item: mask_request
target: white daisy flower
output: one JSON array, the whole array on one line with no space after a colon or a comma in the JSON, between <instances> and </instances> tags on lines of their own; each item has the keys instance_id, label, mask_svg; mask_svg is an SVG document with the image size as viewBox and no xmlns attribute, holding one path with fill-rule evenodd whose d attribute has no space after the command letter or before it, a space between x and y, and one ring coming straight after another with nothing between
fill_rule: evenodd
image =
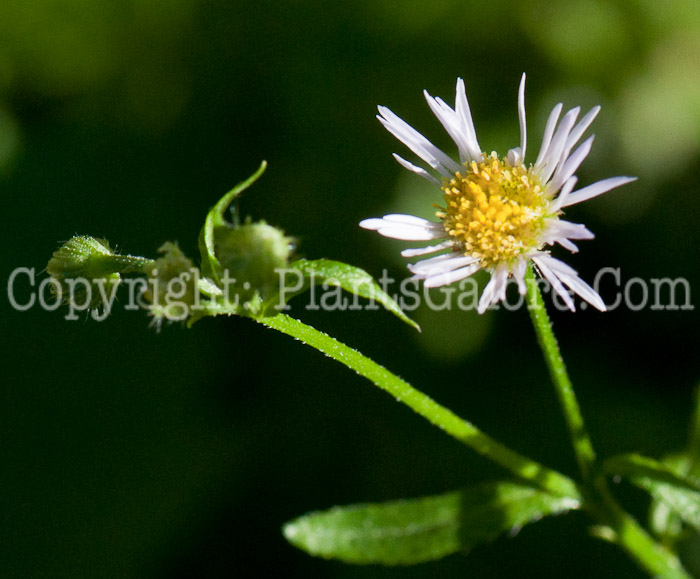
<instances>
[{"instance_id":1,"label":"white daisy flower","mask_svg":"<svg viewBox=\"0 0 700 579\"><path fill-rule=\"evenodd\" d=\"M455 110L440 99L424 93L429 106L457 146L460 158L458 162L448 156L386 107L380 106L378 118L386 128L437 173L438 177L395 154L395 158L402 166L432 182L444 192L444 206L435 215L441 221L435 222L409 215L395 214L364 220L359 225L391 238L410 241L436 240L438 244L423 248L403 250L402 255L408 258L450 251L408 266L415 278L423 280L426 287L439 287L465 278L484 268L492 274L479 300L478 310L481 314L492 304L505 299L507 279L512 276L516 281L521 295L526 293L524 278L530 260L572 311L576 309L568 288L601 311L605 311L605 304L597 292L580 278L574 269L550 255L546 247L557 243L572 252L578 251L572 240L592 239L594 235L584 226L560 219L563 208L579 203L635 180L630 177L612 177L574 191L577 179L574 174L591 149L593 136L574 148L601 108L596 106L577 123L580 107L570 110L559 120L563 104L556 104L546 124L540 152L534 164L525 165L527 138L524 97L525 79L524 73L519 87L518 106L521 136L520 146L510 150L504 158L484 153L478 143L462 79L457 81Z\"/></svg>"}]
</instances>

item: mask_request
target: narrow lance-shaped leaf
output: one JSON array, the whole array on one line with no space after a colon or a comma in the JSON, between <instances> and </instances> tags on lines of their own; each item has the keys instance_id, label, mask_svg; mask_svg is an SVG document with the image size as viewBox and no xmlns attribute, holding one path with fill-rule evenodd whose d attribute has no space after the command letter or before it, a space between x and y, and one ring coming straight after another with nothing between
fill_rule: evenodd
<instances>
[{"instance_id":1,"label":"narrow lance-shaped leaf","mask_svg":"<svg viewBox=\"0 0 700 579\"><path fill-rule=\"evenodd\" d=\"M693 481L674 472L669 466L649 458L634 454L629 454L609 458L603 465L604 470L607 474L620 476L627 479L632 483L646 490L657 500L666 504L671 508L688 524L700 530L700 486Z\"/></svg>"},{"instance_id":2,"label":"narrow lance-shaped leaf","mask_svg":"<svg viewBox=\"0 0 700 579\"><path fill-rule=\"evenodd\" d=\"M578 508L580 502L570 497L557 497L523 484L514 482L493 482L450 493L422 498L375 504L360 504L308 514L286 524L283 529L285 536L291 543L312 555L358 564L410 565L437 559L470 548L507 532L517 532L522 526L546 516Z\"/></svg>"},{"instance_id":3,"label":"narrow lance-shaped leaf","mask_svg":"<svg viewBox=\"0 0 700 579\"><path fill-rule=\"evenodd\" d=\"M304 284L297 289L290 291L283 289L284 302L316 285L324 284L328 287L339 287L350 293L380 304L403 321L420 331L420 327L403 312L397 302L383 290L370 274L360 268L336 261L324 259L314 260L300 259L289 264L289 271L297 270L303 275Z\"/></svg>"}]
</instances>

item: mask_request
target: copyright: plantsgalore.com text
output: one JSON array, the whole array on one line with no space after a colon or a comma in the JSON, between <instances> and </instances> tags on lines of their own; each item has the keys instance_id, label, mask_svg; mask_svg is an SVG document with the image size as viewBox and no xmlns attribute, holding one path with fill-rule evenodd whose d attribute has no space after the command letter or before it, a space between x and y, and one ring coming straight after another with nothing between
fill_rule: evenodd
<instances>
[{"instance_id":1,"label":"copyright: plantsgalore.com text","mask_svg":"<svg viewBox=\"0 0 700 579\"><path fill-rule=\"evenodd\" d=\"M48 277L38 280L36 268L18 267L8 277L6 295L11 306L18 311L27 311L36 307L52 312L62 306L66 308L65 320L80 320L79 313L90 310L91 317L99 322L108 316L116 302L117 285L103 280L90 280L79 278L58 280ZM606 267L598 271L592 282L593 289L603 297L608 311L624 308L635 312L643 310L662 311L692 311L691 288L687 279L666 277L645 279L638 277L623 279L620 268ZM310 310L338 311L353 310L377 310L381 307L377 302L343 290L339 281L331 278L308 279L298 269L276 269L279 276L279 296L274 307L277 311L287 311L293 308L286 302L308 286L308 291L294 301L294 309L301 307ZM429 290L423 287L418 280L407 278L397 281L385 270L377 280L378 285L406 312L413 312L422 305L436 311L456 309L476 311L482 289L474 278L468 278L452 285ZM195 268L170 281L165 288L155 291L153 285L158 280L142 278L125 278L119 282L128 298L119 301L125 310L149 309L152 305L144 296L146 292L160 296L159 305L178 309L184 319L193 311L204 309L204 298L196 291L193 304L184 301L188 284L199 282L200 271ZM223 298L232 303L239 299L241 288L246 291L251 289L247 282L240 283L225 275L221 281ZM526 298L512 288L502 302L492 305L489 309L516 310L526 306ZM537 279L540 287L557 310L568 310L566 305L545 279ZM589 304L579 300L578 308L585 309ZM100 308L93 307L96 302L100 304ZM509 285L516 285L511 279Z\"/></svg>"}]
</instances>

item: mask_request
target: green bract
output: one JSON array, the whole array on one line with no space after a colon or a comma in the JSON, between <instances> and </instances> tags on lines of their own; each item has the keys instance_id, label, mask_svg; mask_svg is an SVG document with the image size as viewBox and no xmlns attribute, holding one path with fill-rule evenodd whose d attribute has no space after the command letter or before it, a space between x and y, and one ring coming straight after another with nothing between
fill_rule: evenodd
<instances>
[{"instance_id":1,"label":"green bract","mask_svg":"<svg viewBox=\"0 0 700 579\"><path fill-rule=\"evenodd\" d=\"M286 267L292 248L292 238L288 237L280 230L262 221L255 223L249 221L242 225L228 221L225 217L226 210L236 197L251 185L262 175L267 165L263 162L256 173L224 195L208 213L199 238L203 275L211 280L222 292L215 296L212 313L217 314L222 306L230 313L258 316L265 314L265 310L278 294L279 278L277 271Z\"/></svg>"}]
</instances>

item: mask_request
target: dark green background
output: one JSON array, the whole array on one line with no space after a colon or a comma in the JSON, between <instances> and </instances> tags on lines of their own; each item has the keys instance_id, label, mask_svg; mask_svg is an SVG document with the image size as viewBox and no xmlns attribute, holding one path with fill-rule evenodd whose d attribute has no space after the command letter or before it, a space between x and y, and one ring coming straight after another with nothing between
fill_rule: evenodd
<instances>
[{"instance_id":1,"label":"dark green background","mask_svg":"<svg viewBox=\"0 0 700 579\"><path fill-rule=\"evenodd\" d=\"M376 104L386 104L442 147L450 144L422 98L422 88L453 102L456 76L464 77L481 145L504 153L519 142L515 94L521 73L528 72L529 159L534 160L547 114L560 99L568 106L602 104L593 152L579 172L582 184L619 174L639 175L640 181L567 212L570 220L586 223L598 236L573 257L555 249L590 282L601 266L620 267L623 280L685 277L698 292L700 237L700 8L694 0L439 2L292 2L199 0L4 0L0 5L0 192L3 201L2 280L16 267L43 268L58 244L76 233L105 237L123 252L152 256L163 241L174 240L196 259L196 238L207 210L225 192L267 159L269 171L241 200L242 213L266 220L298 238L300 256L344 260L379 275L385 266L397 280L408 275L397 251L406 246L358 228L359 220L389 212L429 211L440 195L400 168L389 155L395 151L412 158L374 119ZM0 577L16 578L319 577L387 577L638 576L635 566L614 548L588 537L582 514L553 518L465 555L410 569L354 567L313 559L284 543L279 526L307 510L348 503L433 494L505 474L450 439L351 372L298 343L245 319L208 319L187 330L175 324L155 333L143 313L117 309L107 321L64 321L65 311L13 311L5 294L1 301L3 371L0 410ZM365 352L508 445L568 474L576 472L563 425L525 311L488 313L415 312L424 329L421 336L386 312L307 312L299 297L293 313ZM555 312L555 326L599 454L638 451L657 457L682 447L698 370L698 314L694 311ZM625 503L643 518L644 498L623 488ZM17 299L29 299L27 283L16 284ZM610 302L616 289L608 284L602 294Z\"/></svg>"}]
</instances>

